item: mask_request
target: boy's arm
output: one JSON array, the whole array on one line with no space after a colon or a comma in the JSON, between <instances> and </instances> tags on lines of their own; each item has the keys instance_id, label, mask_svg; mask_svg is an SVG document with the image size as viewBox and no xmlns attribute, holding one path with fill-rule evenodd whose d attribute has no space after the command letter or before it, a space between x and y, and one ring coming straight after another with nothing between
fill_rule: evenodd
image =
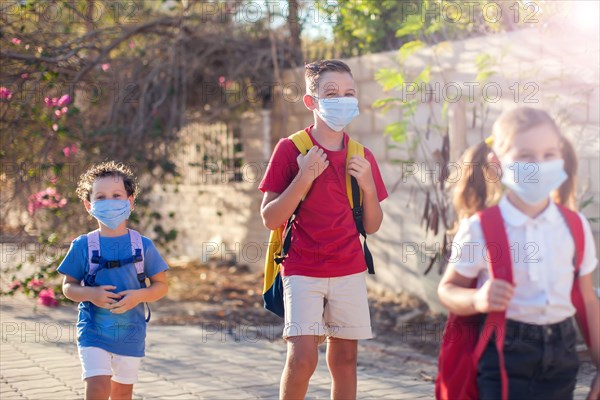
<instances>
[{"instance_id":1,"label":"boy's arm","mask_svg":"<svg viewBox=\"0 0 600 400\"><path fill-rule=\"evenodd\" d=\"M383 214L377 194L376 190L368 193L363 190L363 225L367 234L372 234L378 231L381 225L383 218Z\"/></svg>"},{"instance_id":2,"label":"boy's arm","mask_svg":"<svg viewBox=\"0 0 600 400\"><path fill-rule=\"evenodd\" d=\"M314 179L322 173L329 163L326 159L326 155L322 149L315 146L304 156L299 154L297 160L299 167L299 171L297 175L286 189L281 194L267 191L265 192L261 206L261 215L263 220L263 224L269 229L274 230L281 226L293 213L304 195L310 187Z\"/></svg>"},{"instance_id":3,"label":"boy's arm","mask_svg":"<svg viewBox=\"0 0 600 400\"><path fill-rule=\"evenodd\" d=\"M153 302L158 300L166 295L168 291L168 285L166 273L167 272L163 271L157 273L149 278L151 283L149 287L138 289L126 290L118 293L118 295L123 296L121 300L111 305L111 312L118 314L123 313L135 307L140 303L145 302Z\"/></svg>"},{"instance_id":4,"label":"boy's arm","mask_svg":"<svg viewBox=\"0 0 600 400\"><path fill-rule=\"evenodd\" d=\"M86 286L81 286L80 281L66 274L64 277L62 285L64 296L75 302L82 302L89 301L99 307L108 309L122 297L118 294L109 291L117 288L111 285L106 285L94 287Z\"/></svg>"},{"instance_id":5,"label":"boy's arm","mask_svg":"<svg viewBox=\"0 0 600 400\"><path fill-rule=\"evenodd\" d=\"M367 234L373 234L379 230L383 217L383 213L380 204L370 162L365 158L358 156L353 156L348 163L348 172L351 176L355 177L359 186L363 193L363 224Z\"/></svg>"}]
</instances>

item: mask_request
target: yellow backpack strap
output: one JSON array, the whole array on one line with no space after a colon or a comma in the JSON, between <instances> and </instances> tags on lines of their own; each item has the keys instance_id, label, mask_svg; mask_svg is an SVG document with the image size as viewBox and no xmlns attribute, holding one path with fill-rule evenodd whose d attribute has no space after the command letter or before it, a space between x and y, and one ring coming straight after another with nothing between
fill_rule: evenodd
<instances>
[{"instance_id":1,"label":"yellow backpack strap","mask_svg":"<svg viewBox=\"0 0 600 400\"><path fill-rule=\"evenodd\" d=\"M364 158L364 147L359 143L352 139L350 139L348 143L346 166L346 184L347 194L351 207L353 218L358 232L364 238L363 245L363 251L369 274L374 274L374 264L372 255L367 244L367 236L362 219L363 214L363 210L362 206L363 202L363 194L359 187L357 180L347 172L349 162L353 155L358 155Z\"/></svg>"},{"instance_id":2,"label":"yellow backpack strap","mask_svg":"<svg viewBox=\"0 0 600 400\"><path fill-rule=\"evenodd\" d=\"M292 140L298 149L303 155L307 153L313 146L312 140L309 135L305 130L301 130L287 137Z\"/></svg>"},{"instance_id":3,"label":"yellow backpack strap","mask_svg":"<svg viewBox=\"0 0 600 400\"><path fill-rule=\"evenodd\" d=\"M352 139L349 139L346 163L346 172L348 168L348 163L353 155L358 155L364 158L364 149L363 145ZM351 208L354 208L354 203L352 191L351 176L349 173L346 173L346 184L347 194L350 204ZM360 201L359 205L362 205L362 199L363 195L362 191L358 191L361 193L359 195Z\"/></svg>"},{"instance_id":4,"label":"yellow backpack strap","mask_svg":"<svg viewBox=\"0 0 600 400\"><path fill-rule=\"evenodd\" d=\"M300 153L304 155L313 147L313 143L309 135L305 130L301 130L287 137L295 144ZM310 185L308 189L302 197L302 201L304 200L310 189Z\"/></svg>"}]
</instances>

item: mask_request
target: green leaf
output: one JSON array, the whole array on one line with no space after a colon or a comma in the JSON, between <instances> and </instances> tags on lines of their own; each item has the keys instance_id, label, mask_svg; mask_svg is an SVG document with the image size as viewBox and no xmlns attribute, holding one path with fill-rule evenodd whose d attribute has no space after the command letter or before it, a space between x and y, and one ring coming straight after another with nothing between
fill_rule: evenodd
<instances>
[{"instance_id":1,"label":"green leaf","mask_svg":"<svg viewBox=\"0 0 600 400\"><path fill-rule=\"evenodd\" d=\"M431 66L429 65L421 71L415 80L417 83L421 83L421 82L425 83L429 83L431 78L430 76Z\"/></svg>"},{"instance_id":2,"label":"green leaf","mask_svg":"<svg viewBox=\"0 0 600 400\"><path fill-rule=\"evenodd\" d=\"M484 72L479 72L475 79L478 82L483 82L485 81L495 73L492 71L486 71Z\"/></svg>"},{"instance_id":3,"label":"green leaf","mask_svg":"<svg viewBox=\"0 0 600 400\"><path fill-rule=\"evenodd\" d=\"M375 79L383 86L384 92L402 86L404 83L404 78L401 72L388 68L384 68L377 71L375 75Z\"/></svg>"},{"instance_id":4,"label":"green leaf","mask_svg":"<svg viewBox=\"0 0 600 400\"><path fill-rule=\"evenodd\" d=\"M393 123L387 126L386 127L384 132L387 136L388 134L392 140L398 143L404 143L406 140L406 130L408 125L406 121L398 121L400 122Z\"/></svg>"},{"instance_id":5,"label":"green leaf","mask_svg":"<svg viewBox=\"0 0 600 400\"><path fill-rule=\"evenodd\" d=\"M411 15L406 18L406 22L404 22L402 27L396 31L396 37L401 37L407 35L417 35L423 26L423 21L420 15Z\"/></svg>"},{"instance_id":6,"label":"green leaf","mask_svg":"<svg viewBox=\"0 0 600 400\"><path fill-rule=\"evenodd\" d=\"M399 58L401 62L406 60L407 58L418 50L424 47L425 47L425 45L422 41L418 40L414 40L406 43L400 48L398 52Z\"/></svg>"},{"instance_id":7,"label":"green leaf","mask_svg":"<svg viewBox=\"0 0 600 400\"><path fill-rule=\"evenodd\" d=\"M373 108L379 108L384 107L390 105L390 103L393 103L401 101L401 99L396 97L387 97L389 98L380 99L376 100L372 105Z\"/></svg>"}]
</instances>

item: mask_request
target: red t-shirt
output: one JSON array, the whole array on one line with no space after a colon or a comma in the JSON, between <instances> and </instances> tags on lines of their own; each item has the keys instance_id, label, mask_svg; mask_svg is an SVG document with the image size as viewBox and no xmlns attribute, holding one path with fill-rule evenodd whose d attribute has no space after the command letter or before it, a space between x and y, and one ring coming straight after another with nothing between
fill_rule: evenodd
<instances>
[{"instance_id":1,"label":"red t-shirt","mask_svg":"<svg viewBox=\"0 0 600 400\"><path fill-rule=\"evenodd\" d=\"M358 273L366 270L366 264L359 235L354 222L346 190L346 161L348 136L344 131L344 150L332 151L323 148L329 161L329 166L313 182L310 190L301 205L292 227L292 243L287 257L282 264L282 272L283 276L299 275L315 277L336 277ZM297 161L299 151L290 139L284 138L278 142L259 188L263 192L268 191L282 194L299 172ZM365 157L370 163L379 201L384 200L388 195L377 164L372 153L365 147ZM310 133L312 126L306 128L315 146L322 147Z\"/></svg>"}]
</instances>

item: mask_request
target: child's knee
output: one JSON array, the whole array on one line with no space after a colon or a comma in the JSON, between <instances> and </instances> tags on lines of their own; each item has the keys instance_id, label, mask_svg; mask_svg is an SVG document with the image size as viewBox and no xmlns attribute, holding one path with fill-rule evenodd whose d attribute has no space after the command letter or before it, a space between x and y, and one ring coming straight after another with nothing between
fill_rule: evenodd
<instances>
[{"instance_id":1,"label":"child's knee","mask_svg":"<svg viewBox=\"0 0 600 400\"><path fill-rule=\"evenodd\" d=\"M123 384L113 381L112 380L111 396L111 400L131 400L133 393L133 384Z\"/></svg>"},{"instance_id":2,"label":"child's knee","mask_svg":"<svg viewBox=\"0 0 600 400\"><path fill-rule=\"evenodd\" d=\"M318 360L318 355L316 354L303 353L299 352L294 352L287 357L286 363L286 367L290 370L292 370L294 374L306 374L311 375L316 368Z\"/></svg>"},{"instance_id":3,"label":"child's knee","mask_svg":"<svg viewBox=\"0 0 600 400\"><path fill-rule=\"evenodd\" d=\"M100 375L91 377L85 379L86 385L86 393L85 400L95 400L108 399L111 393L111 376L105 375Z\"/></svg>"}]
</instances>

